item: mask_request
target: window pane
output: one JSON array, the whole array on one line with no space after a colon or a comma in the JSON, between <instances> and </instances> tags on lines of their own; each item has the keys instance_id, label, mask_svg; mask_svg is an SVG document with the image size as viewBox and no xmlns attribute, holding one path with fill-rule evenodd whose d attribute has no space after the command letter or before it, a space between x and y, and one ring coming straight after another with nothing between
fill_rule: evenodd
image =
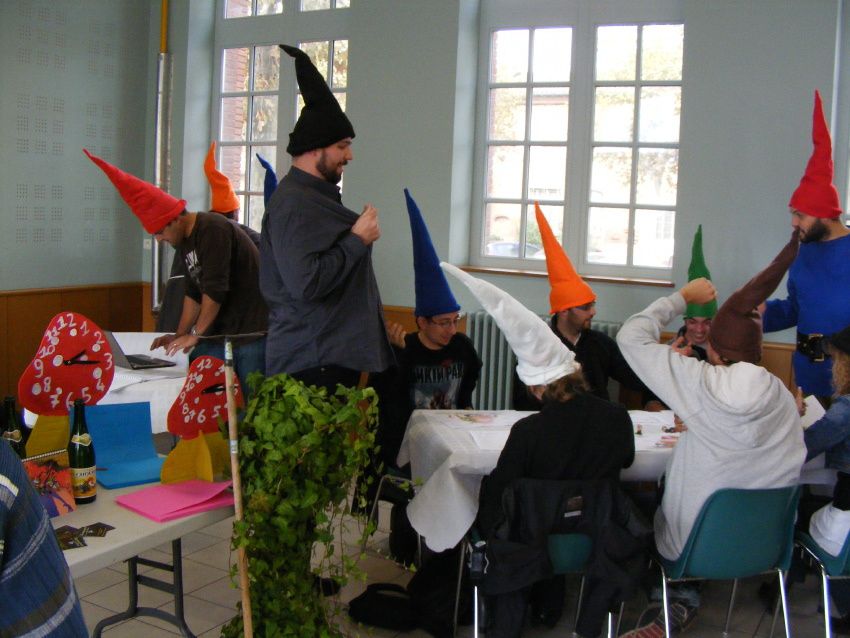
<instances>
[{"instance_id":1,"label":"window pane","mask_svg":"<svg viewBox=\"0 0 850 638\"><path fill-rule=\"evenodd\" d=\"M277 96L259 96L253 98L253 105L254 109L252 121L251 141L275 141L277 138L277 118L278 120Z\"/></svg>"},{"instance_id":2,"label":"window pane","mask_svg":"<svg viewBox=\"0 0 850 638\"><path fill-rule=\"evenodd\" d=\"M250 185L248 190L256 192L263 192L266 172L257 159L256 154L258 153L265 159L274 165L277 150L275 146L253 146L249 148L250 172Z\"/></svg>"},{"instance_id":3,"label":"window pane","mask_svg":"<svg viewBox=\"0 0 850 638\"><path fill-rule=\"evenodd\" d=\"M589 210L587 261L594 264L616 264L625 265L627 261L628 245L628 229L629 217L627 209L600 208L594 207Z\"/></svg>"},{"instance_id":4,"label":"window pane","mask_svg":"<svg viewBox=\"0 0 850 638\"><path fill-rule=\"evenodd\" d=\"M549 200L564 200L564 187L567 151L565 147L545 146L532 146L529 150L530 156L528 178L528 198L534 200L540 199Z\"/></svg>"},{"instance_id":5,"label":"window pane","mask_svg":"<svg viewBox=\"0 0 850 638\"><path fill-rule=\"evenodd\" d=\"M340 106L344 113L346 109L347 97L347 93L343 92L334 92L334 95L340 105Z\"/></svg>"},{"instance_id":6,"label":"window pane","mask_svg":"<svg viewBox=\"0 0 850 638\"><path fill-rule=\"evenodd\" d=\"M504 82L525 82L527 78L528 64L528 44L529 32L525 30L501 30L494 32L491 49L491 63L490 74L491 82L497 83Z\"/></svg>"},{"instance_id":7,"label":"window pane","mask_svg":"<svg viewBox=\"0 0 850 638\"><path fill-rule=\"evenodd\" d=\"M219 170L228 177L235 191L245 191L245 161L246 147L238 145L236 146L222 146L219 148L220 158Z\"/></svg>"},{"instance_id":8,"label":"window pane","mask_svg":"<svg viewBox=\"0 0 850 638\"><path fill-rule=\"evenodd\" d=\"M276 46L261 46L255 47L254 72L254 83L253 90L258 91L268 91L277 90L279 82L280 54L280 47Z\"/></svg>"},{"instance_id":9,"label":"window pane","mask_svg":"<svg viewBox=\"0 0 850 638\"><path fill-rule=\"evenodd\" d=\"M527 218L526 229L526 241L525 256L528 258L545 260L545 253L542 246L542 239L539 227L537 223L533 204L527 207L526 214ZM562 206L541 205L540 207L543 214L550 226L556 238L562 243L562 231L564 211Z\"/></svg>"},{"instance_id":10,"label":"window pane","mask_svg":"<svg viewBox=\"0 0 850 638\"><path fill-rule=\"evenodd\" d=\"M532 95L532 102L530 139L536 141L567 141L569 118L569 89L565 87L540 87L534 89Z\"/></svg>"},{"instance_id":11,"label":"window pane","mask_svg":"<svg viewBox=\"0 0 850 638\"><path fill-rule=\"evenodd\" d=\"M350 0L336 0L335 7L336 8L349 8L350 6Z\"/></svg>"},{"instance_id":12,"label":"window pane","mask_svg":"<svg viewBox=\"0 0 850 638\"><path fill-rule=\"evenodd\" d=\"M307 54L327 83L329 44L327 41L320 41L318 42L302 42L300 48Z\"/></svg>"},{"instance_id":13,"label":"window pane","mask_svg":"<svg viewBox=\"0 0 850 638\"><path fill-rule=\"evenodd\" d=\"M525 132L526 92L525 88L511 88L509 89L491 89L490 94L490 119L488 133L488 140L523 140Z\"/></svg>"},{"instance_id":14,"label":"window pane","mask_svg":"<svg viewBox=\"0 0 850 638\"><path fill-rule=\"evenodd\" d=\"M247 91L248 87L249 67L250 54L248 48L235 48L231 49L224 49L224 53L222 73L222 92L236 92Z\"/></svg>"},{"instance_id":15,"label":"window pane","mask_svg":"<svg viewBox=\"0 0 850 638\"><path fill-rule=\"evenodd\" d=\"M679 128L681 109L681 87L647 87L641 90L639 139L643 142L658 142L675 143L679 141Z\"/></svg>"},{"instance_id":16,"label":"window pane","mask_svg":"<svg viewBox=\"0 0 850 638\"><path fill-rule=\"evenodd\" d=\"M225 19L244 17L251 15L251 0L226 0L225 7Z\"/></svg>"},{"instance_id":17,"label":"window pane","mask_svg":"<svg viewBox=\"0 0 850 638\"><path fill-rule=\"evenodd\" d=\"M681 80L682 76L683 42L684 30L682 25L648 25L643 28L641 77L645 80Z\"/></svg>"},{"instance_id":18,"label":"window pane","mask_svg":"<svg viewBox=\"0 0 850 638\"><path fill-rule=\"evenodd\" d=\"M521 217L521 206L517 204L491 203L486 205L484 234L485 238L484 254L489 256L512 257L519 257L519 233Z\"/></svg>"},{"instance_id":19,"label":"window pane","mask_svg":"<svg viewBox=\"0 0 850 638\"><path fill-rule=\"evenodd\" d=\"M248 210L243 217L243 220L247 220L246 224L255 231L261 232L262 220L265 210L264 198L261 196L252 195L248 197Z\"/></svg>"},{"instance_id":20,"label":"window pane","mask_svg":"<svg viewBox=\"0 0 850 638\"><path fill-rule=\"evenodd\" d=\"M223 141L242 141L246 140L248 113L248 101L247 97L235 97L233 98L222 98L221 103L221 124L220 139Z\"/></svg>"},{"instance_id":21,"label":"window pane","mask_svg":"<svg viewBox=\"0 0 850 638\"><path fill-rule=\"evenodd\" d=\"M564 82L570 80L571 65L572 28L550 28L548 29L539 29L534 32L533 53L533 66L532 77L534 82Z\"/></svg>"},{"instance_id":22,"label":"window pane","mask_svg":"<svg viewBox=\"0 0 850 638\"><path fill-rule=\"evenodd\" d=\"M523 159L524 153L523 146L490 146L488 150L488 161L486 194L487 198L520 198L522 189Z\"/></svg>"},{"instance_id":23,"label":"window pane","mask_svg":"<svg viewBox=\"0 0 850 638\"><path fill-rule=\"evenodd\" d=\"M597 147L593 152L590 200L594 202L628 203L630 191L632 154L632 149L604 147Z\"/></svg>"},{"instance_id":24,"label":"window pane","mask_svg":"<svg viewBox=\"0 0 850 638\"><path fill-rule=\"evenodd\" d=\"M257 15L270 15L283 13L283 0L257 0Z\"/></svg>"},{"instance_id":25,"label":"window pane","mask_svg":"<svg viewBox=\"0 0 850 638\"><path fill-rule=\"evenodd\" d=\"M331 0L301 0L301 11L312 11L330 9L331 7Z\"/></svg>"},{"instance_id":26,"label":"window pane","mask_svg":"<svg viewBox=\"0 0 850 638\"><path fill-rule=\"evenodd\" d=\"M332 84L333 88L346 88L347 84L348 56L348 40L334 40L334 47L333 72Z\"/></svg>"},{"instance_id":27,"label":"window pane","mask_svg":"<svg viewBox=\"0 0 850 638\"><path fill-rule=\"evenodd\" d=\"M634 125L633 127L635 90L631 87L598 87L595 92L594 129L594 141L613 142L633 142Z\"/></svg>"},{"instance_id":28,"label":"window pane","mask_svg":"<svg viewBox=\"0 0 850 638\"><path fill-rule=\"evenodd\" d=\"M596 73L596 81L619 81L635 79L637 31L637 26L606 26L597 28Z\"/></svg>"},{"instance_id":29,"label":"window pane","mask_svg":"<svg viewBox=\"0 0 850 638\"><path fill-rule=\"evenodd\" d=\"M637 209L635 213L635 237L633 259L634 265L641 266L668 268L672 267L674 240L674 229L675 213L671 211L645 210Z\"/></svg>"},{"instance_id":30,"label":"window pane","mask_svg":"<svg viewBox=\"0 0 850 638\"><path fill-rule=\"evenodd\" d=\"M636 202L643 204L676 205L678 169L678 149L639 149L638 156L638 168Z\"/></svg>"}]
</instances>

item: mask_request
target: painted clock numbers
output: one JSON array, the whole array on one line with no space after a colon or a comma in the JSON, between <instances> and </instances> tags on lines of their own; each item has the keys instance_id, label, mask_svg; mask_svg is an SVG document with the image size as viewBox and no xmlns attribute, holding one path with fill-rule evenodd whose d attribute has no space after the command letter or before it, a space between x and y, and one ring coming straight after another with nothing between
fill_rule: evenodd
<instances>
[{"instance_id":1,"label":"painted clock numbers","mask_svg":"<svg viewBox=\"0 0 850 638\"><path fill-rule=\"evenodd\" d=\"M183 388L169 411L167 420L169 432L185 439L191 439L202 433L211 434L219 431L219 420L227 420L227 409L225 387L224 360L207 355L196 358L189 367ZM237 407L241 407L244 403L238 379L233 375L234 397Z\"/></svg>"}]
</instances>

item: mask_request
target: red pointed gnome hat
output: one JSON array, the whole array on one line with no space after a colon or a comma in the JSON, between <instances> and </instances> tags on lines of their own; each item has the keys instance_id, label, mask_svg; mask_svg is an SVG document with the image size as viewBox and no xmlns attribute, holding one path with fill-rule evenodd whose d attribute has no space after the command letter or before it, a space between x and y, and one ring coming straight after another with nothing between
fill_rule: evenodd
<instances>
[{"instance_id":1,"label":"red pointed gnome hat","mask_svg":"<svg viewBox=\"0 0 850 638\"><path fill-rule=\"evenodd\" d=\"M554 314L561 311L595 301L596 295L590 287L578 274L551 229L537 202L535 202L535 214L542 238L550 284L550 313Z\"/></svg>"},{"instance_id":2,"label":"red pointed gnome hat","mask_svg":"<svg viewBox=\"0 0 850 638\"><path fill-rule=\"evenodd\" d=\"M84 153L97 165L101 168L116 188L121 196L141 222L147 232L153 234L159 232L185 209L187 200L179 200L153 185L119 169L100 158L83 149Z\"/></svg>"},{"instance_id":3,"label":"red pointed gnome hat","mask_svg":"<svg viewBox=\"0 0 850 638\"><path fill-rule=\"evenodd\" d=\"M833 182L833 164L831 138L824 115L821 97L816 89L814 102L812 136L813 151L799 185L792 195L789 204L792 209L819 218L838 218L841 214L838 192Z\"/></svg>"},{"instance_id":4,"label":"red pointed gnome hat","mask_svg":"<svg viewBox=\"0 0 850 638\"><path fill-rule=\"evenodd\" d=\"M229 178L217 169L215 155L216 144L214 140L210 146L209 150L204 163L204 170L211 189L211 212L228 213L235 211L240 208L240 202L233 189Z\"/></svg>"}]
</instances>

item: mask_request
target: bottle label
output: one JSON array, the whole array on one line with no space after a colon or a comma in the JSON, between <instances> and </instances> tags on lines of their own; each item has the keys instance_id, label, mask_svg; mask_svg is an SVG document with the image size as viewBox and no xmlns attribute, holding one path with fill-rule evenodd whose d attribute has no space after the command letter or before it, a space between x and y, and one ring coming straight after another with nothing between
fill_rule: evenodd
<instances>
[{"instance_id":1,"label":"bottle label","mask_svg":"<svg viewBox=\"0 0 850 638\"><path fill-rule=\"evenodd\" d=\"M96 480L96 467L92 466L85 468L71 468L72 484L73 494L76 499L84 499L96 496L97 485Z\"/></svg>"},{"instance_id":2,"label":"bottle label","mask_svg":"<svg viewBox=\"0 0 850 638\"><path fill-rule=\"evenodd\" d=\"M91 445L92 441L91 435L87 432L82 434L74 434L71 438L71 444L75 444L85 446L87 447Z\"/></svg>"},{"instance_id":3,"label":"bottle label","mask_svg":"<svg viewBox=\"0 0 850 638\"><path fill-rule=\"evenodd\" d=\"M2 433L2 438L8 440L13 443L19 443L22 439L22 435L20 429L16 429L10 431L8 430Z\"/></svg>"}]
</instances>

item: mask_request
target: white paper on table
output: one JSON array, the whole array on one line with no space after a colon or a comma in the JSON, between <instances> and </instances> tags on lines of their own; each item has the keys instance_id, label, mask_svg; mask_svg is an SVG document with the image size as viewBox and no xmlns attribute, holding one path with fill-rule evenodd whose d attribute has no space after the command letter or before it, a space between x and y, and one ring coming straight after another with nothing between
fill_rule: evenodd
<instances>
[{"instance_id":1,"label":"white paper on table","mask_svg":"<svg viewBox=\"0 0 850 638\"><path fill-rule=\"evenodd\" d=\"M504 448L510 433L510 429L496 428L484 428L469 432L479 449L485 450L500 451Z\"/></svg>"},{"instance_id":2,"label":"white paper on table","mask_svg":"<svg viewBox=\"0 0 850 638\"><path fill-rule=\"evenodd\" d=\"M490 412L480 411L458 411L445 411L445 418L441 419L444 424L455 429L466 429L472 427L477 428L483 426L487 427L508 426L512 426L521 416L515 411L494 411Z\"/></svg>"},{"instance_id":3,"label":"white paper on table","mask_svg":"<svg viewBox=\"0 0 850 638\"><path fill-rule=\"evenodd\" d=\"M132 385L149 380L142 376L131 371L120 370L116 368L110 388L111 392L131 385Z\"/></svg>"},{"instance_id":4,"label":"white paper on table","mask_svg":"<svg viewBox=\"0 0 850 638\"><path fill-rule=\"evenodd\" d=\"M804 398L804 404L806 408L805 414L801 418L803 428L806 429L822 417L826 413L823 407L813 394Z\"/></svg>"},{"instance_id":5,"label":"white paper on table","mask_svg":"<svg viewBox=\"0 0 850 638\"><path fill-rule=\"evenodd\" d=\"M652 426L660 431L661 427L671 427L674 423L672 410L666 410L653 412L638 410L630 410L629 415L634 426L640 425L644 427L648 426Z\"/></svg>"}]
</instances>

